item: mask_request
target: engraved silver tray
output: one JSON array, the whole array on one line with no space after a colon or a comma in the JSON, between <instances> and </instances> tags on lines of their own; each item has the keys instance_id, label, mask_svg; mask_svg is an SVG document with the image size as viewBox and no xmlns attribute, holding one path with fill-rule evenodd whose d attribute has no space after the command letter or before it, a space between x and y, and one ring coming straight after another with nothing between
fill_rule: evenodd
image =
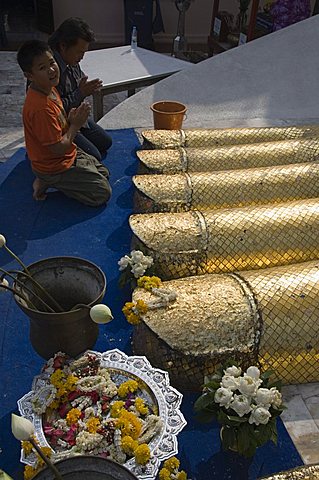
<instances>
[{"instance_id":1,"label":"engraved silver tray","mask_svg":"<svg viewBox=\"0 0 319 480\"><path fill-rule=\"evenodd\" d=\"M158 406L158 414L163 422L163 429L149 443L151 458L145 467L136 463L134 458L129 459L124 465L141 480L154 480L156 476L161 462L166 459L178 453L177 435L187 423L179 408L182 401L182 394L170 385L168 373L162 370L152 367L145 356L128 356L117 348L103 353L88 350L84 353L92 353L99 358L102 366L111 370L111 375L116 384L116 377L122 380L137 377L145 383L149 390L149 394L145 394ZM44 434L42 426L42 416L33 412L31 400L36 391L49 384L50 373L45 372L34 377L32 385L32 390L17 401L19 411L22 416L28 419L34 424L36 437L41 446L50 446ZM29 455L27 459L22 449L20 462L31 465L35 462L35 456Z\"/></svg>"}]
</instances>

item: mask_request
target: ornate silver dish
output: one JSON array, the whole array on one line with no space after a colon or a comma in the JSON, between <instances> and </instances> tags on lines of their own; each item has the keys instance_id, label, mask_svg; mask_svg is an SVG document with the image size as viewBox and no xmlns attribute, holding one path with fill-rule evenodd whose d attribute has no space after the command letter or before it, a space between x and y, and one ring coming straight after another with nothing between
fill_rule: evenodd
<instances>
[{"instance_id":1,"label":"ornate silver dish","mask_svg":"<svg viewBox=\"0 0 319 480\"><path fill-rule=\"evenodd\" d=\"M163 424L161 431L149 442L151 457L148 463L144 466L137 464L134 458L130 459L123 465L142 480L153 480L156 476L161 462L178 453L177 435L187 423L179 408L182 400L182 394L170 385L168 373L162 370L152 367L145 356L128 356L117 348L103 353L92 351L84 352L94 354L99 358L102 366L110 370L111 377L115 383L128 379L135 378L140 379L146 386L144 394L146 399L154 403L162 420ZM32 397L49 384L50 373L44 372L39 375L35 376L32 385L32 390L17 401L19 411L22 416L29 419L34 425L36 438L41 446L51 446L46 439L43 429L43 416L34 412L32 405ZM26 457L22 449L20 459L22 463L33 465L33 456Z\"/></svg>"}]
</instances>

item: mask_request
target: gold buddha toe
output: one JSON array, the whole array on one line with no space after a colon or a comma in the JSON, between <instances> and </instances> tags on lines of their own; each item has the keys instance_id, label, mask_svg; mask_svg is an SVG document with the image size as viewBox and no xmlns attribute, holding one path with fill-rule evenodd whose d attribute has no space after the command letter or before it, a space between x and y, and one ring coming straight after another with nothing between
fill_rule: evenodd
<instances>
[{"instance_id":1,"label":"gold buddha toe","mask_svg":"<svg viewBox=\"0 0 319 480\"><path fill-rule=\"evenodd\" d=\"M300 163L308 162L317 160L319 155L319 140L315 139L303 139L236 145L204 147L178 147L170 149L141 150L136 153L140 161L140 173L150 173L154 174L163 173L168 174L186 172L210 172L224 170L233 170Z\"/></svg>"},{"instance_id":2,"label":"gold buddha toe","mask_svg":"<svg viewBox=\"0 0 319 480\"><path fill-rule=\"evenodd\" d=\"M269 203L273 204L306 198L314 198L319 197L319 163L315 162L288 165L212 172L183 172L179 174L165 175L137 175L132 178L136 189L134 205L135 212L145 213L154 212L179 212L197 209L204 210L265 204Z\"/></svg>"},{"instance_id":3,"label":"gold buddha toe","mask_svg":"<svg viewBox=\"0 0 319 480\"><path fill-rule=\"evenodd\" d=\"M277 473L270 476L260 478L259 480L319 480L319 465L310 465L304 466L294 468L287 471Z\"/></svg>"},{"instance_id":4,"label":"gold buddha toe","mask_svg":"<svg viewBox=\"0 0 319 480\"><path fill-rule=\"evenodd\" d=\"M229 145L235 145L253 143L272 142L282 140L288 140L314 138L319 136L319 126L315 125L307 125L305 126L289 126L267 127L255 127L215 129L196 129L174 130L143 130L142 135L146 144L154 148L200 147L207 147Z\"/></svg>"},{"instance_id":5,"label":"gold buddha toe","mask_svg":"<svg viewBox=\"0 0 319 480\"><path fill-rule=\"evenodd\" d=\"M205 376L213 373L217 365L228 358L237 359L243 366L258 362L263 370L273 369L278 377L288 384L319 381L318 363L319 359L318 319L319 315L319 260L310 262L262 270L238 272L231 274L220 274L196 276L171 280L163 283L163 288L174 291L178 297L166 307L148 310L142 317L142 322L134 327L133 346L135 354L145 354L152 364L169 372L173 385L183 390L200 390ZM153 300L153 294L143 289L135 289L133 293L133 301L140 299L146 302Z\"/></svg>"},{"instance_id":6,"label":"gold buddha toe","mask_svg":"<svg viewBox=\"0 0 319 480\"><path fill-rule=\"evenodd\" d=\"M258 269L306 261L319 258L319 199L308 199L272 205L201 211L197 210L180 213L157 213L132 215L129 220L134 236L133 245L153 257L157 274L164 279L209 273L219 273L239 270Z\"/></svg>"}]
</instances>

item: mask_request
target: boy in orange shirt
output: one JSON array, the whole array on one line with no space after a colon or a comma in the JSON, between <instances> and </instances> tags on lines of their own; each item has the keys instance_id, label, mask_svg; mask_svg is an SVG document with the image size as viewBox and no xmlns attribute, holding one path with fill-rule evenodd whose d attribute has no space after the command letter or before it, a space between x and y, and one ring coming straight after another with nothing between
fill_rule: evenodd
<instances>
[{"instance_id":1,"label":"boy in orange shirt","mask_svg":"<svg viewBox=\"0 0 319 480\"><path fill-rule=\"evenodd\" d=\"M109 172L106 167L94 157L77 148L73 141L76 134L87 120L90 112L90 106L84 102L77 108L71 109L68 116L65 114L60 96L55 87L59 82L59 68L55 61L49 46L44 42L37 40L31 40L23 44L17 53L17 60L25 76L30 82L23 109L23 119L26 147L33 171L36 176L33 186L33 197L37 200L44 200L46 196L46 190L50 187L54 187L70 197L74 198L87 205L98 206L106 203L111 195L111 188L108 181Z\"/></svg>"}]
</instances>

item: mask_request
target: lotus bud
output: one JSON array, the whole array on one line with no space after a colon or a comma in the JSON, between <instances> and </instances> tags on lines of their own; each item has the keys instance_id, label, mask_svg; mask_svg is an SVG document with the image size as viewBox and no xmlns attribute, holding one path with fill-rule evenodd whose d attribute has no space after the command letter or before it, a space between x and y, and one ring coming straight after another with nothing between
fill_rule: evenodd
<instances>
[{"instance_id":1,"label":"lotus bud","mask_svg":"<svg viewBox=\"0 0 319 480\"><path fill-rule=\"evenodd\" d=\"M110 322L114 318L111 311L109 307L103 304L97 304L90 309L90 316L92 320L96 323L101 324L105 324Z\"/></svg>"},{"instance_id":2,"label":"lotus bud","mask_svg":"<svg viewBox=\"0 0 319 480\"><path fill-rule=\"evenodd\" d=\"M6 238L2 235L0 233L0 248L2 248L6 243Z\"/></svg>"},{"instance_id":3,"label":"lotus bud","mask_svg":"<svg viewBox=\"0 0 319 480\"><path fill-rule=\"evenodd\" d=\"M3 287L7 287L9 286L9 282L4 278L0 283L0 293L4 293L8 291L4 288L1 287L5 286ZM1 476L0 479L1 480Z\"/></svg>"},{"instance_id":4,"label":"lotus bud","mask_svg":"<svg viewBox=\"0 0 319 480\"><path fill-rule=\"evenodd\" d=\"M14 436L17 440L24 441L28 441L30 438L34 433L34 426L31 421L23 417L18 416L12 413L11 418L11 426L12 432Z\"/></svg>"},{"instance_id":5,"label":"lotus bud","mask_svg":"<svg viewBox=\"0 0 319 480\"><path fill-rule=\"evenodd\" d=\"M11 477L6 473L4 471L0 469L0 480L13 480L12 477Z\"/></svg>"}]
</instances>

